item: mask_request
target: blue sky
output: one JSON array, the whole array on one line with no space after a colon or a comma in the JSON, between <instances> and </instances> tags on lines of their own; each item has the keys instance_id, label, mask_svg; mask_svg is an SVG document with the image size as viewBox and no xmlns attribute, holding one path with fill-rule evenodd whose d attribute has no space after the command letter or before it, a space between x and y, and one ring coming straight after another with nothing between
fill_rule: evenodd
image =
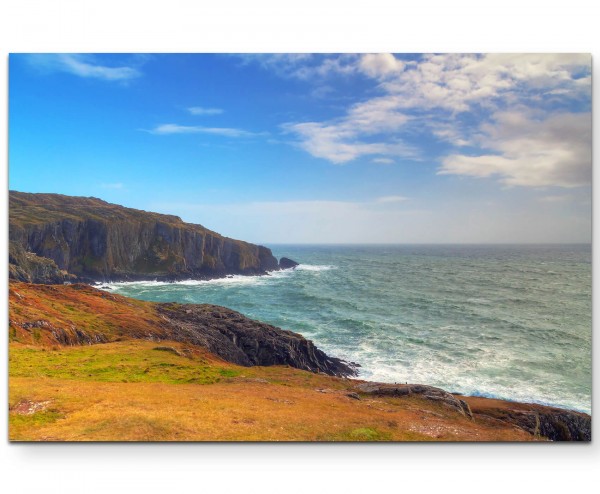
<instances>
[{"instance_id":1,"label":"blue sky","mask_svg":"<svg viewBox=\"0 0 600 494\"><path fill-rule=\"evenodd\" d=\"M178 215L188 222L199 223L228 236L261 243L406 243L591 242L591 59L589 55L550 54L428 55L353 54L331 55L232 55L180 54L138 55L12 54L9 60L9 189L97 197L126 206Z\"/></svg>"}]
</instances>

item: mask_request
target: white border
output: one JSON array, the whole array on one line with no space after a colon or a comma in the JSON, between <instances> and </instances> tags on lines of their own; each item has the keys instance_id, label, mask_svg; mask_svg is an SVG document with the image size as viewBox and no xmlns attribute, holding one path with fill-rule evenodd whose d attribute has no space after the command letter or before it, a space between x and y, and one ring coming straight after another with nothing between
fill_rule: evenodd
<instances>
[{"instance_id":1,"label":"white border","mask_svg":"<svg viewBox=\"0 0 600 494\"><path fill-rule=\"evenodd\" d=\"M410 3L390 0L330 2L323 0L304 0L300 2L224 0L209 5L201 0L142 1L112 0L3 0L0 4L0 33L2 60L0 64L1 106L3 115L7 115L7 52L245 52L249 51L306 52L366 51L423 52L437 51L466 52L591 52L598 56L599 5L597 1L505 1L423 0ZM252 492L332 492L405 491L409 490L451 492L475 490L521 492L583 492L600 484L600 438L591 445L423 445L9 445L6 441L6 344L0 345L2 408L0 412L0 479L9 492L112 492L116 491L177 492L183 489ZM3 208L1 254L6 258L7 212L6 175L1 173L0 202ZM0 120L0 150L7 157L7 118ZM1 305L3 328L7 320L5 299ZM2 280L6 280L6 262L0 262ZM594 142L598 143L598 129L594 129Z\"/></svg>"}]
</instances>

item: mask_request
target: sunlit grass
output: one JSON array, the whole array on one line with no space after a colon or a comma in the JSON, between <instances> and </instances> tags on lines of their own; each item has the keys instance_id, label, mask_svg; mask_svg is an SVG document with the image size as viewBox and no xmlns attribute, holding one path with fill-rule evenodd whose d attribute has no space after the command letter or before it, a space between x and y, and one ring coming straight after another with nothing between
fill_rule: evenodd
<instances>
[{"instance_id":1,"label":"sunlit grass","mask_svg":"<svg viewBox=\"0 0 600 494\"><path fill-rule=\"evenodd\" d=\"M475 422L439 404L416 398L380 398L364 395L358 400L347 395L356 392L354 381L282 366L242 367L224 361L198 346L168 340L169 333L164 330L164 320L152 304L98 291L83 285L60 286L32 285L10 282L9 311L9 438L20 441L376 441L531 440L533 436L505 424ZM106 343L84 344L74 336L82 334L87 338L100 335ZM71 345L61 345L56 335L61 330L70 337Z\"/></svg>"},{"instance_id":2,"label":"sunlit grass","mask_svg":"<svg viewBox=\"0 0 600 494\"><path fill-rule=\"evenodd\" d=\"M224 377L236 377L240 372L227 367L216 365L198 350L185 349L189 357L165 351L155 343L147 342L123 342L98 345L47 348L16 345L12 345L9 355L9 363L10 375L14 377L42 377L88 381L113 382L159 382L173 384L191 383L198 384L209 384L217 382Z\"/></svg>"},{"instance_id":3,"label":"sunlit grass","mask_svg":"<svg viewBox=\"0 0 600 494\"><path fill-rule=\"evenodd\" d=\"M79 441L405 441L430 440L530 440L532 436L508 426L491 427L475 423L437 404L417 399L353 399L347 396L354 382L281 366L245 368L226 363L200 350L195 350L174 342L161 342L160 347L171 348L175 351L157 350L158 344L147 341L125 341L89 346L49 348L33 347L15 343L10 344L9 417L10 440ZM14 410L22 401L50 404L42 411L26 416Z\"/></svg>"}]
</instances>

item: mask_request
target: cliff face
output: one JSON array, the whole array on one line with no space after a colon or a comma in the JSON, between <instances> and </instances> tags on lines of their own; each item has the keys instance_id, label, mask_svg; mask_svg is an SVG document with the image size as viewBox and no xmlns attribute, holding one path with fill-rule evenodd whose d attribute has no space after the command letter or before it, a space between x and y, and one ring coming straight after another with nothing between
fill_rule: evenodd
<instances>
[{"instance_id":1,"label":"cliff face","mask_svg":"<svg viewBox=\"0 0 600 494\"><path fill-rule=\"evenodd\" d=\"M260 274L280 268L278 262L268 248L224 237L199 225L184 223L179 217L136 210L108 203L99 199L64 196L56 194L31 194L11 191L9 195L10 243L16 253L27 252L54 262L59 273L63 271L80 279L101 281L110 280L215 278L231 274ZM39 276L30 267L19 262L20 256L11 256L10 278L39 282L57 282L59 277Z\"/></svg>"},{"instance_id":2,"label":"cliff face","mask_svg":"<svg viewBox=\"0 0 600 494\"><path fill-rule=\"evenodd\" d=\"M53 260L43 257L38 256L34 253L28 252L19 244L11 241L9 244L9 278L29 283L34 282L54 284L73 280L74 276L69 275L66 271L60 270Z\"/></svg>"}]
</instances>

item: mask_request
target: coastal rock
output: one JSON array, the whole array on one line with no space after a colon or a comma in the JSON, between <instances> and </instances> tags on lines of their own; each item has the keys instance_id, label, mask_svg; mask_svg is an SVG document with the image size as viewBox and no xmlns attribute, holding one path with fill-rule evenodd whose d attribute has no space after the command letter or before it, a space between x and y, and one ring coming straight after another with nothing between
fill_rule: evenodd
<instances>
[{"instance_id":1,"label":"coastal rock","mask_svg":"<svg viewBox=\"0 0 600 494\"><path fill-rule=\"evenodd\" d=\"M430 386L417 384L396 384L369 382L358 384L357 389L362 393L380 396L405 397L415 395L428 400L438 402L472 419L473 417L468 404L463 401L458 399L453 395L441 389Z\"/></svg>"},{"instance_id":2,"label":"coastal rock","mask_svg":"<svg viewBox=\"0 0 600 494\"><path fill-rule=\"evenodd\" d=\"M282 257L279 262L279 268L282 269L293 269L299 265L297 262L285 257Z\"/></svg>"},{"instance_id":3,"label":"coastal rock","mask_svg":"<svg viewBox=\"0 0 600 494\"><path fill-rule=\"evenodd\" d=\"M55 194L34 194L9 191L9 240L16 250L35 254L40 260L33 262L23 262L23 256L11 255L9 276L13 279L42 283L58 283L75 278L83 282L97 281L205 279L223 277L229 274L256 275L279 269L279 263L268 248L224 237L199 225L186 223L174 216L142 211L111 204L96 198L73 197ZM55 274L65 271L62 277Z\"/></svg>"},{"instance_id":4,"label":"coastal rock","mask_svg":"<svg viewBox=\"0 0 600 494\"><path fill-rule=\"evenodd\" d=\"M185 305L169 303L157 305L157 309L167 323L168 338L205 347L212 353L229 362L245 366L256 366L285 365L314 372L321 372L332 376L345 377L356 375L356 371L353 366L339 359L328 356L316 347L312 341L306 339L299 334L281 329L246 317L239 313L222 307L209 305Z\"/></svg>"},{"instance_id":5,"label":"coastal rock","mask_svg":"<svg viewBox=\"0 0 600 494\"><path fill-rule=\"evenodd\" d=\"M493 410L494 418L511 423L538 437L544 437L552 441L591 441L591 419L589 415L574 411L539 405L529 405L530 410L516 409L518 408Z\"/></svg>"},{"instance_id":6,"label":"coastal rock","mask_svg":"<svg viewBox=\"0 0 600 494\"><path fill-rule=\"evenodd\" d=\"M9 278L30 283L35 282L40 283L57 284L72 281L76 278L68 274L65 270L61 270L53 260L39 256L32 252L27 252L22 246L15 242L9 242Z\"/></svg>"},{"instance_id":7,"label":"coastal rock","mask_svg":"<svg viewBox=\"0 0 600 494\"><path fill-rule=\"evenodd\" d=\"M531 428L532 421L537 428L539 423L539 434L553 441L591 441L591 416L572 411L556 409L549 409L537 413L537 417L525 416L521 417L519 421L521 427L531 432ZM535 427L532 432L535 434Z\"/></svg>"}]
</instances>

